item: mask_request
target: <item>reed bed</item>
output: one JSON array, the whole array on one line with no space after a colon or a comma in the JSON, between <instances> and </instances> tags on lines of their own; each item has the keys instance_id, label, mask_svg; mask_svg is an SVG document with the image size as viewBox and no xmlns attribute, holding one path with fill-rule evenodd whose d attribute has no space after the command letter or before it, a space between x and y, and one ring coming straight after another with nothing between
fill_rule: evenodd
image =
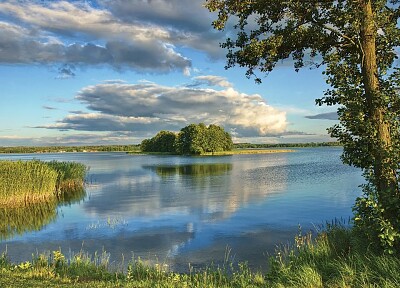
<instances>
[{"instance_id":1,"label":"reed bed","mask_svg":"<svg viewBox=\"0 0 400 288\"><path fill-rule=\"evenodd\" d=\"M41 202L46 201L66 192L70 188L83 187L86 172L86 168L83 164L72 162L56 162L58 161L45 162L37 160L25 161L9 161L0 161L0 207L18 207Z\"/></svg>"},{"instance_id":2,"label":"reed bed","mask_svg":"<svg viewBox=\"0 0 400 288\"><path fill-rule=\"evenodd\" d=\"M58 194L62 194L67 192L68 190L72 190L77 189L83 186L87 168L84 164L73 162L65 162L67 161L62 162L53 160L54 161L47 162L46 164L57 172L58 175L56 185L56 190Z\"/></svg>"},{"instance_id":3,"label":"reed bed","mask_svg":"<svg viewBox=\"0 0 400 288\"><path fill-rule=\"evenodd\" d=\"M3 206L13 207L25 205L32 203L38 203L54 196L54 189L56 186L58 173L45 163L37 160L32 161L0 161L0 205Z\"/></svg>"}]
</instances>

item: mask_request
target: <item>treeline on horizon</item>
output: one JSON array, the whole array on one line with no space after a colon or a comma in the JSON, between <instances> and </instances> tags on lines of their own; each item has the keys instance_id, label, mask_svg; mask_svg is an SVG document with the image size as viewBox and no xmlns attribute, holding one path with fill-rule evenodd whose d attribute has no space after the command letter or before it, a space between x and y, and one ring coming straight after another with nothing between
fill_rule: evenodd
<instances>
[{"instance_id":1,"label":"treeline on horizon","mask_svg":"<svg viewBox=\"0 0 400 288\"><path fill-rule=\"evenodd\" d=\"M141 144L134 144L130 145L107 145L63 146L24 146L4 147L0 147L0 153L49 153L72 152L137 152L141 151ZM310 142L306 143L288 143L266 144L242 143L233 143L233 149L255 149L278 148L293 148L312 147L341 146L340 142Z\"/></svg>"},{"instance_id":2,"label":"treeline on horizon","mask_svg":"<svg viewBox=\"0 0 400 288\"><path fill-rule=\"evenodd\" d=\"M136 151L140 150L140 144L133 144L131 145L89 145L79 146L26 146L4 147L0 147L0 153L48 153L71 152L121 152Z\"/></svg>"},{"instance_id":3,"label":"treeline on horizon","mask_svg":"<svg viewBox=\"0 0 400 288\"><path fill-rule=\"evenodd\" d=\"M191 124L181 129L179 133L168 131L161 131L156 135L149 139L144 139L141 143L140 147L142 152L158 152L185 155L200 155L206 153L212 153L216 152L229 151L233 149L233 142L230 134L227 132L220 126L213 124L207 126L203 123Z\"/></svg>"},{"instance_id":4,"label":"treeline on horizon","mask_svg":"<svg viewBox=\"0 0 400 288\"><path fill-rule=\"evenodd\" d=\"M235 149L249 149L270 148L291 148L312 147L319 147L342 146L341 142L336 142L332 141L334 142L318 142L296 143L278 143L270 144L266 143L262 144L244 143L235 143L234 146Z\"/></svg>"}]
</instances>

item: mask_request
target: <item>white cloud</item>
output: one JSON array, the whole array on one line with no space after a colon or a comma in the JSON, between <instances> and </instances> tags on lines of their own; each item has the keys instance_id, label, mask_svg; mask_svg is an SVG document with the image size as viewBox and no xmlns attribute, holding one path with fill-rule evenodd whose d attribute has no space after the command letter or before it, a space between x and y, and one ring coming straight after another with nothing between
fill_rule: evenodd
<instances>
[{"instance_id":1,"label":"white cloud","mask_svg":"<svg viewBox=\"0 0 400 288\"><path fill-rule=\"evenodd\" d=\"M11 18L15 19L15 23L0 21L0 62L7 63L18 63L39 64L60 63L87 65L110 65L116 69L132 69L142 72L150 71L163 73L175 70L181 70L185 74L191 66L191 61L176 51L175 47L171 44L180 43L183 36L162 27L145 23L125 23L116 18L108 10L93 8L86 4L72 3L61 1L52 2L47 6L32 2L24 2L13 1L0 3L0 18L3 14L7 20Z\"/></svg>"},{"instance_id":2,"label":"white cloud","mask_svg":"<svg viewBox=\"0 0 400 288\"><path fill-rule=\"evenodd\" d=\"M267 104L259 94L248 95L237 91L230 87L219 90L212 89L164 86L149 82L142 82L138 84L116 83L111 82L85 87L77 94L76 99L86 105L88 109L95 113L82 113L68 116L56 123L39 128L82 130L87 131L132 131L140 135L156 132L163 129L176 131L189 124L203 122L207 124L212 123L222 125L228 130L235 129L238 136L258 136L279 135L286 132L287 125L285 112L279 110ZM212 79L224 86L230 86L224 78L208 76L204 79Z\"/></svg>"},{"instance_id":3,"label":"white cloud","mask_svg":"<svg viewBox=\"0 0 400 288\"><path fill-rule=\"evenodd\" d=\"M223 58L225 53L219 46L224 33L218 33L212 29L211 23L213 17L203 5L203 0L178 1L174 0L140 1L100 0L96 6L91 6L85 1L12 1L0 2L0 29L0 63L52 64L95 65L110 65L115 69L131 69L141 72L157 72L164 73L179 69L184 75L189 76L191 68L191 60L177 51L181 48L190 48L204 52L211 58Z\"/></svg>"},{"instance_id":4,"label":"white cloud","mask_svg":"<svg viewBox=\"0 0 400 288\"><path fill-rule=\"evenodd\" d=\"M227 88L229 87L233 87L233 84L228 81L225 77L212 75L205 75L203 76L198 76L193 78L194 81L195 79L195 83L191 86L196 86L198 85L205 84L209 86L218 86Z\"/></svg>"},{"instance_id":5,"label":"white cloud","mask_svg":"<svg viewBox=\"0 0 400 288\"><path fill-rule=\"evenodd\" d=\"M126 132L123 133L119 132L118 133L112 132L107 132L103 133L75 133L71 135L64 134L57 136L25 137L9 135L4 136L0 136L0 140L3 147L22 146L47 146L62 145L71 146L94 145L113 145L111 144L120 145L131 144L140 142L142 140L140 138L136 138L132 133Z\"/></svg>"}]
</instances>

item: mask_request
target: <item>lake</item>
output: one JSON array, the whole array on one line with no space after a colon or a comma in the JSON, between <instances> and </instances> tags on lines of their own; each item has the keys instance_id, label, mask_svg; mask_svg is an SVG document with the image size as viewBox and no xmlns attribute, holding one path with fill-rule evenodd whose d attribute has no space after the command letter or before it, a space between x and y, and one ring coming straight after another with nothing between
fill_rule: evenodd
<instances>
[{"instance_id":1,"label":"lake","mask_svg":"<svg viewBox=\"0 0 400 288\"><path fill-rule=\"evenodd\" d=\"M360 170L341 164L340 157L343 148L337 147L318 148L300 148L291 153L198 157L131 155L121 153L2 154L0 159L30 159L71 161L82 162L90 168L87 177L86 196L57 206L37 207L26 216L27 209L15 212L17 216L2 212L7 221L16 225L11 232L3 233L0 242L0 251L6 251L13 261L31 260L32 254L61 249L65 255L82 250L92 253L108 252L113 263L125 263L133 257L153 263L167 263L172 271L187 271L191 267L203 267L212 263L221 264L226 259L233 262L247 261L252 269L264 269L268 264L268 258L279 244L286 244L293 240L300 224L303 233L317 230L320 225L337 218L348 221L352 214L352 206L361 192L358 186L363 183Z\"/></svg>"}]
</instances>

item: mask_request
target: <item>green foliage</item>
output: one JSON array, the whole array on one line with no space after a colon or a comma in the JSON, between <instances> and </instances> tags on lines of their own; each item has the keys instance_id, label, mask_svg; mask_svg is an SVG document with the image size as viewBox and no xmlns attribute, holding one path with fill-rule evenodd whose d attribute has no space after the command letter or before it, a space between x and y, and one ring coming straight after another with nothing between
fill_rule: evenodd
<instances>
[{"instance_id":1,"label":"green foliage","mask_svg":"<svg viewBox=\"0 0 400 288\"><path fill-rule=\"evenodd\" d=\"M231 17L235 22L236 37L228 38L221 46L227 49L227 69L236 65L247 68L246 77L255 77L256 82L262 82L255 72L270 73L280 61L291 58L296 71L310 63L310 67L323 67L326 81L330 86L322 98L315 101L319 105L338 106L338 114L340 123L329 129L330 135L338 139L344 150L342 157L344 163L361 168L368 183L364 188L364 196L357 200L355 207L356 226L374 243L378 243L388 253L400 252L400 170L400 75L396 51L400 45L400 29L398 22L400 15L400 1L368 0L359 1L279 0L259 0L243 1L207 0L206 7L213 12L218 12L218 19L212 23L216 29L223 30Z\"/></svg>"},{"instance_id":2,"label":"green foliage","mask_svg":"<svg viewBox=\"0 0 400 288\"><path fill-rule=\"evenodd\" d=\"M314 239L311 233L304 235L300 233L295 239L295 246L279 249L270 260L271 267L267 277L270 287L391 287L397 287L400 283L400 262L399 258L391 255L382 255L377 251L370 248L363 237L354 230L335 225L328 225L327 229L320 232Z\"/></svg>"},{"instance_id":3,"label":"green foliage","mask_svg":"<svg viewBox=\"0 0 400 288\"><path fill-rule=\"evenodd\" d=\"M160 131L157 135L150 139L144 139L141 143L140 147L143 152L165 152L174 153L175 151L175 143L177 136L175 133L168 131Z\"/></svg>"},{"instance_id":4,"label":"green foliage","mask_svg":"<svg viewBox=\"0 0 400 288\"><path fill-rule=\"evenodd\" d=\"M224 131L222 127L212 124L207 127L205 124L201 123L199 124L191 124L183 128L178 135L176 143L176 149L179 154L190 155L200 155L209 152L211 153L223 151L230 151L233 147L233 143L230 134Z\"/></svg>"},{"instance_id":5,"label":"green foliage","mask_svg":"<svg viewBox=\"0 0 400 288\"><path fill-rule=\"evenodd\" d=\"M203 122L199 124L191 124L181 129L181 131L177 134L167 131L161 131L153 138L143 140L140 146L143 152L165 152L174 154L189 155L200 155L206 153L212 153L232 150L233 144L230 134L224 131L222 127L212 124L207 127Z\"/></svg>"},{"instance_id":6,"label":"green foliage","mask_svg":"<svg viewBox=\"0 0 400 288\"><path fill-rule=\"evenodd\" d=\"M206 134L207 128L203 122L199 124L191 124L181 129L177 139L176 145L176 149L179 154L188 155L192 154L199 155L205 152L207 148L207 141L208 139Z\"/></svg>"},{"instance_id":7,"label":"green foliage","mask_svg":"<svg viewBox=\"0 0 400 288\"><path fill-rule=\"evenodd\" d=\"M72 152L134 152L140 149L139 145L100 145L96 146L27 146L5 147L0 147L0 153L49 153Z\"/></svg>"},{"instance_id":8,"label":"green foliage","mask_svg":"<svg viewBox=\"0 0 400 288\"><path fill-rule=\"evenodd\" d=\"M300 147L298 148L309 147L333 147L340 146L342 145L338 142L309 142L305 143L284 143L268 144L264 144L242 143L234 143L233 148L236 149L247 149L266 148L295 148Z\"/></svg>"}]
</instances>

